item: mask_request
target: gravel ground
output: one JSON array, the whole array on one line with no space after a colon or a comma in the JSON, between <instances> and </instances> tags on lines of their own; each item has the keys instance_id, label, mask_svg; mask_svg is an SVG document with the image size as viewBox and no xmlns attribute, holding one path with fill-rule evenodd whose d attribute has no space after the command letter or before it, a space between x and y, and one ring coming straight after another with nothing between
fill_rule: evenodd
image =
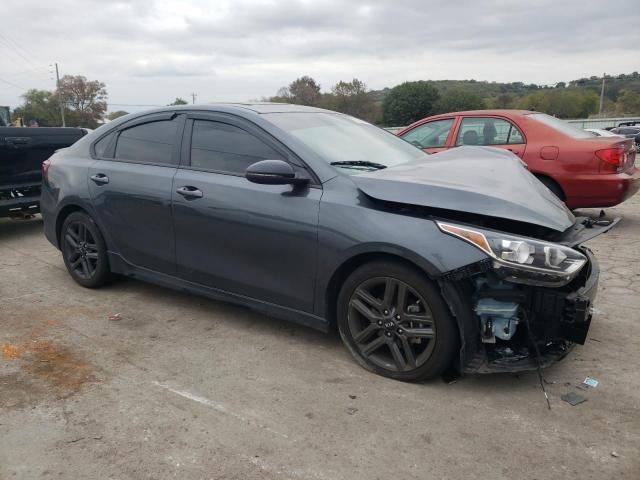
<instances>
[{"instance_id":1,"label":"gravel ground","mask_svg":"<svg viewBox=\"0 0 640 480\"><path fill-rule=\"evenodd\" d=\"M44 239L40 218L28 221L0 220L0 479L60 478L301 479L576 479L640 479L640 348L640 195L607 213L625 217L615 230L590 242L602 265L601 284L596 313L586 346L576 348L564 361L544 371L553 410L548 411L535 374L471 376L449 385L440 380L418 385L395 382L365 372L351 360L336 335L326 335L238 308L126 279L98 291L82 289L68 277L59 253ZM574 407L559 398L572 391L589 399ZM587 375L599 379L599 387L583 391L577 387Z\"/></svg>"}]
</instances>

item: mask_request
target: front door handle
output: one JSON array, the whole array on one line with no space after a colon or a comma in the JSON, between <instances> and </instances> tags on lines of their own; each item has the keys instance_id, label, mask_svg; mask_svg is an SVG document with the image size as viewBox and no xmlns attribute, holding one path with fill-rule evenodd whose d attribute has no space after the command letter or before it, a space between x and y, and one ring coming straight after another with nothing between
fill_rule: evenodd
<instances>
[{"instance_id":1,"label":"front door handle","mask_svg":"<svg viewBox=\"0 0 640 480\"><path fill-rule=\"evenodd\" d=\"M191 186L184 186L176 189L176 193L177 193L188 199L203 198L203 192L195 187Z\"/></svg>"},{"instance_id":2,"label":"front door handle","mask_svg":"<svg viewBox=\"0 0 640 480\"><path fill-rule=\"evenodd\" d=\"M30 139L29 137L7 137L6 140L7 142L12 144L15 145L23 145L29 143Z\"/></svg>"},{"instance_id":3,"label":"front door handle","mask_svg":"<svg viewBox=\"0 0 640 480\"><path fill-rule=\"evenodd\" d=\"M98 185L102 185L110 183L109 182L109 177L102 173L98 173L98 174L93 175L89 178Z\"/></svg>"}]
</instances>

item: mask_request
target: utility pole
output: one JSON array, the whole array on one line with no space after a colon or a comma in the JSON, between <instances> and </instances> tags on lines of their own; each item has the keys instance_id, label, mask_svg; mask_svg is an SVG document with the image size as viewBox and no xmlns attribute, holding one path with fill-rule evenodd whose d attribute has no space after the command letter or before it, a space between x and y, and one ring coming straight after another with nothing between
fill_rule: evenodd
<instances>
[{"instance_id":1,"label":"utility pole","mask_svg":"<svg viewBox=\"0 0 640 480\"><path fill-rule=\"evenodd\" d=\"M599 111L599 116L602 116L603 106L604 97L605 81L606 73L603 73L602 83L601 90L600 98Z\"/></svg>"},{"instance_id":2,"label":"utility pole","mask_svg":"<svg viewBox=\"0 0 640 480\"><path fill-rule=\"evenodd\" d=\"M197 95L196 93L191 93L192 99L192 104L195 104L195 102Z\"/></svg>"},{"instance_id":3,"label":"utility pole","mask_svg":"<svg viewBox=\"0 0 640 480\"><path fill-rule=\"evenodd\" d=\"M63 100L60 96L60 79L59 74L58 63L55 63L56 79L56 84L58 92L59 98L60 107L60 111L62 123L62 127L66 127L64 112L64 104Z\"/></svg>"}]
</instances>

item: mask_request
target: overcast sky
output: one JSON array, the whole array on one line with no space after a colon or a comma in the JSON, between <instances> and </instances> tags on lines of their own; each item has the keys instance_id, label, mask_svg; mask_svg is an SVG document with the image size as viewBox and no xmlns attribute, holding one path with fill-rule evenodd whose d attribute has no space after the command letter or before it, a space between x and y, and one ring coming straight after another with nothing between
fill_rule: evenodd
<instances>
[{"instance_id":1,"label":"overcast sky","mask_svg":"<svg viewBox=\"0 0 640 480\"><path fill-rule=\"evenodd\" d=\"M22 92L30 88L51 89L55 86L50 64L58 61L61 74L81 75L106 82L109 98L109 111L141 109L130 105L164 105L178 96L191 100L190 93L197 93L197 103L216 101L245 101L275 94L278 88L305 74L314 77L326 92L338 81L359 78L374 90L409 80L430 79L470 79L548 84L594 75L628 73L639 69L640 15L637 0L581 1L544 0L518 1L509 0L441 1L415 0L370 1L350 0L228 0L2 0L0 22L0 105L18 106Z\"/></svg>"}]
</instances>

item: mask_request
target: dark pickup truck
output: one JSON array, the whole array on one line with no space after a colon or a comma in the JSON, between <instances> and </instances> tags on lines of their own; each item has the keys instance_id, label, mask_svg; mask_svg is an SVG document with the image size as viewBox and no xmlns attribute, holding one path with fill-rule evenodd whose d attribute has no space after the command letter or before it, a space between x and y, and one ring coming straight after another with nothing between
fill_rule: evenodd
<instances>
[{"instance_id":1,"label":"dark pickup truck","mask_svg":"<svg viewBox=\"0 0 640 480\"><path fill-rule=\"evenodd\" d=\"M38 213L40 208L41 180L41 164L57 150L69 146L86 134L85 130L77 128L32 128L0 127L0 217L23 217Z\"/></svg>"}]
</instances>

